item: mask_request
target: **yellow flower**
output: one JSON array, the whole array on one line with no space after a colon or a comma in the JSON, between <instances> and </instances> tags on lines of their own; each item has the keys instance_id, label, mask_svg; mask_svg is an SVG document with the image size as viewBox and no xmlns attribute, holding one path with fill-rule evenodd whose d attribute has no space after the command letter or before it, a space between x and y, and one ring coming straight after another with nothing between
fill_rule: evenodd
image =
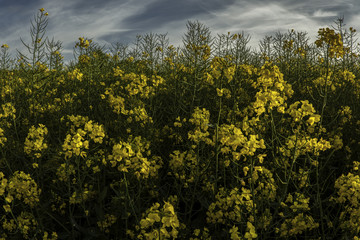
<instances>
[{"instance_id":1,"label":"yellow flower","mask_svg":"<svg viewBox=\"0 0 360 240\"><path fill-rule=\"evenodd\" d=\"M159 214L157 213L149 213L148 218L147 218L151 223L158 222L161 220Z\"/></svg>"},{"instance_id":2,"label":"yellow flower","mask_svg":"<svg viewBox=\"0 0 360 240\"><path fill-rule=\"evenodd\" d=\"M140 224L142 229L143 229L147 228L151 226L151 223L148 218L146 219L141 219Z\"/></svg>"},{"instance_id":3,"label":"yellow flower","mask_svg":"<svg viewBox=\"0 0 360 240\"><path fill-rule=\"evenodd\" d=\"M307 121L307 122L311 127L313 125L315 121L315 117L311 116L313 117L310 117Z\"/></svg>"},{"instance_id":4,"label":"yellow flower","mask_svg":"<svg viewBox=\"0 0 360 240\"><path fill-rule=\"evenodd\" d=\"M13 197L11 195L7 195L5 198L5 199L7 203L11 203L13 201Z\"/></svg>"},{"instance_id":5,"label":"yellow flower","mask_svg":"<svg viewBox=\"0 0 360 240\"><path fill-rule=\"evenodd\" d=\"M42 8L38 10L40 10L40 12L42 12L46 9Z\"/></svg>"},{"instance_id":6,"label":"yellow flower","mask_svg":"<svg viewBox=\"0 0 360 240\"><path fill-rule=\"evenodd\" d=\"M232 229L229 230L229 232L231 235L231 240L240 240L241 238L239 236L238 227L235 226L235 224L232 228Z\"/></svg>"},{"instance_id":7,"label":"yellow flower","mask_svg":"<svg viewBox=\"0 0 360 240\"><path fill-rule=\"evenodd\" d=\"M245 166L243 169L244 173L244 176L246 176L249 170L249 167Z\"/></svg>"},{"instance_id":8,"label":"yellow flower","mask_svg":"<svg viewBox=\"0 0 360 240\"><path fill-rule=\"evenodd\" d=\"M11 210L10 205L6 204L8 205L3 205L3 207L6 213L7 212L11 212Z\"/></svg>"},{"instance_id":9,"label":"yellow flower","mask_svg":"<svg viewBox=\"0 0 360 240\"><path fill-rule=\"evenodd\" d=\"M222 95L223 97L223 93L224 89L222 89L217 88L216 87L217 95L221 97Z\"/></svg>"},{"instance_id":10,"label":"yellow flower","mask_svg":"<svg viewBox=\"0 0 360 240\"><path fill-rule=\"evenodd\" d=\"M258 156L259 162L262 163L263 163L263 160L265 156L266 158L267 154L261 154L259 155Z\"/></svg>"},{"instance_id":11,"label":"yellow flower","mask_svg":"<svg viewBox=\"0 0 360 240\"><path fill-rule=\"evenodd\" d=\"M99 166L96 166L92 168L94 173L100 172Z\"/></svg>"},{"instance_id":12,"label":"yellow flower","mask_svg":"<svg viewBox=\"0 0 360 240\"><path fill-rule=\"evenodd\" d=\"M257 233L256 235L255 227L251 224L253 223L247 222L247 224L248 232L246 232L245 237L247 239L253 239L257 238Z\"/></svg>"}]
</instances>

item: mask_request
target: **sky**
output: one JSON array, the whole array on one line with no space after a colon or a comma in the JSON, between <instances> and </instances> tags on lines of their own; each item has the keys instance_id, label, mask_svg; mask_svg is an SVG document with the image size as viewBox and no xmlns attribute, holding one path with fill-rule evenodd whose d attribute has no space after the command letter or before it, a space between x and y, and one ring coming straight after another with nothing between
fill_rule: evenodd
<instances>
[{"instance_id":1,"label":"sky","mask_svg":"<svg viewBox=\"0 0 360 240\"><path fill-rule=\"evenodd\" d=\"M360 28L360 0L247 0L112 0L0 0L0 45L9 44L11 54L16 54L16 49L26 53L20 38L26 43L30 43L30 22L38 12L40 8L44 8L48 15L49 22L47 27L46 36L62 42L64 60L73 60L73 49L79 37L85 37L91 39L100 45L110 47L113 43L132 44L135 40L137 35L141 35L149 33L167 34L171 44L179 47L182 43L182 38L186 32L186 22L191 21L198 21L208 27L214 37L218 34L237 33L244 33L250 35L251 39L249 45L253 48L257 48L259 41L266 36L273 35L277 32L286 32L291 29L298 31L306 31L312 41L316 41L316 34L319 28L334 26L334 21L340 17L344 17L346 27Z\"/></svg>"}]
</instances>

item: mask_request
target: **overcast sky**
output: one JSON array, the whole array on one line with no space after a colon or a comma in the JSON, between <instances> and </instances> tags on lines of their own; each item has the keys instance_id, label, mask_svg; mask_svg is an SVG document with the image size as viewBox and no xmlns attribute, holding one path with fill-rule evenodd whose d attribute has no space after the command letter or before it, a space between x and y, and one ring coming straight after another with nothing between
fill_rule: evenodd
<instances>
[{"instance_id":1,"label":"overcast sky","mask_svg":"<svg viewBox=\"0 0 360 240\"><path fill-rule=\"evenodd\" d=\"M0 0L0 45L7 43L14 54L16 49L23 49L20 41L20 37L26 42L30 43L30 21L42 6L49 15L49 22L47 30L47 36L63 42L63 53L67 60L71 59L74 45L79 37L91 38L101 45L110 45L117 42L128 44L134 42L136 35L148 33L167 33L171 44L176 46L181 44L181 39L186 30L186 21L198 21L209 27L213 35L230 32L239 34L243 31L251 36L251 46L257 46L259 40L278 31L283 32L293 28L298 31L307 31L314 41L318 28L331 26L338 17L344 16L347 27L351 26L359 30L360 18L360 0L247 0L113 0Z\"/></svg>"}]
</instances>

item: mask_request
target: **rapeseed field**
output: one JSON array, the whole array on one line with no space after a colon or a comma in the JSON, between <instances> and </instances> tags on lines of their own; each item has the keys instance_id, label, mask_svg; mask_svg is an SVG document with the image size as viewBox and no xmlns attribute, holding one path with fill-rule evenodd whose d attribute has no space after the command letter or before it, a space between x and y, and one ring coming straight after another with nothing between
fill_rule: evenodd
<instances>
[{"instance_id":1,"label":"rapeseed field","mask_svg":"<svg viewBox=\"0 0 360 240\"><path fill-rule=\"evenodd\" d=\"M213 37L208 27L198 22L188 22L183 47L170 46L165 34L147 34L138 37L137 45L132 49L117 43L108 51L87 37L80 37L74 47L75 61L65 65L61 50L61 43L46 38L46 28L49 15L43 8L35 16L31 31L32 41L25 44L30 54L19 53L14 59L9 53L12 43L0 43L0 213L0 239L189 239L193 240L208 239L360 239L360 107L360 85L359 48L356 42L356 29L345 29L340 18L335 28L319 28L317 40L312 43L306 33L290 30L286 33L278 33L261 41L259 51L254 51L248 46L249 36L242 33L228 33Z\"/></svg>"}]
</instances>

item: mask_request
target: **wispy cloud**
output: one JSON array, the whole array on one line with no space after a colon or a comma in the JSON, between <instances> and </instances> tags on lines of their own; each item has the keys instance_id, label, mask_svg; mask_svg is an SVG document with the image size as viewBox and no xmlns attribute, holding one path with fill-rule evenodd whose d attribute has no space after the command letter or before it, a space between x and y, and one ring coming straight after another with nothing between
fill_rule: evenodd
<instances>
[{"instance_id":1,"label":"wispy cloud","mask_svg":"<svg viewBox=\"0 0 360 240\"><path fill-rule=\"evenodd\" d=\"M133 42L137 34L154 33L167 33L171 43L175 45L181 44L182 37L186 30L186 22L198 20L210 28L213 35L230 32L234 33L244 31L252 36L251 45L256 46L263 37L279 31L283 32L293 28L299 31L307 31L311 36L315 36L318 28L331 25L337 17L344 16L348 25L358 28L360 20L360 3L356 0L306 0L302 1L294 0L254 0L250 1L240 0L183 0L179 1L159 0L105 0L101 1L95 0L64 0L60 1L50 0L1 0L0 17L0 43L8 43L12 49L16 48L23 49L20 40L20 36L26 41L30 40L29 34L30 20L37 12L39 8L44 7L49 13L49 23L47 31L47 35L63 43L65 58L72 58L72 50L78 38L84 36L92 39L101 45L119 42L127 44Z\"/></svg>"},{"instance_id":2,"label":"wispy cloud","mask_svg":"<svg viewBox=\"0 0 360 240\"><path fill-rule=\"evenodd\" d=\"M144 4L137 4L134 6L129 3L131 2L125 2L121 4L115 4L111 2L104 4L102 8L95 9L91 8L87 11L81 10L81 15L76 8L71 9L68 5L63 7L56 4L50 4L47 8L50 13L51 31L48 32L58 37L56 38L69 40L72 38L74 41L77 37L84 36L95 39L100 38L105 34L112 32L122 32L130 30L128 26L122 24L123 19L136 15L144 8Z\"/></svg>"},{"instance_id":3,"label":"wispy cloud","mask_svg":"<svg viewBox=\"0 0 360 240\"><path fill-rule=\"evenodd\" d=\"M328 11L324 11L321 9L317 10L316 10L313 15L315 17L333 17L337 16L337 13Z\"/></svg>"},{"instance_id":4,"label":"wispy cloud","mask_svg":"<svg viewBox=\"0 0 360 240\"><path fill-rule=\"evenodd\" d=\"M231 5L224 9L211 11L209 14L202 16L204 22L211 26L212 32L220 34L229 32L234 33L239 33L243 31L251 36L251 45L256 48L259 41L266 35L271 35L278 31L283 32L293 28L299 31L304 31L309 29L309 26L316 26L317 25L315 21L309 18L304 13L299 13L292 9L289 9L284 6L277 3L263 3L255 2L251 4L244 4L244 2L239 2Z\"/></svg>"}]
</instances>

